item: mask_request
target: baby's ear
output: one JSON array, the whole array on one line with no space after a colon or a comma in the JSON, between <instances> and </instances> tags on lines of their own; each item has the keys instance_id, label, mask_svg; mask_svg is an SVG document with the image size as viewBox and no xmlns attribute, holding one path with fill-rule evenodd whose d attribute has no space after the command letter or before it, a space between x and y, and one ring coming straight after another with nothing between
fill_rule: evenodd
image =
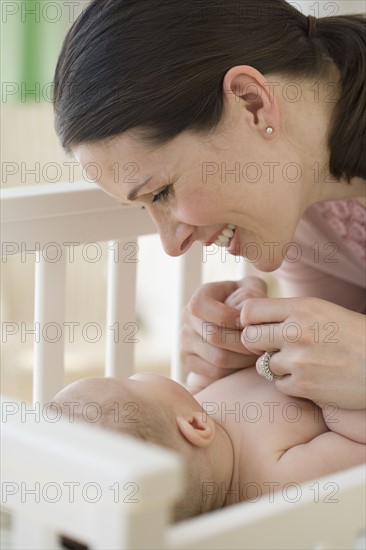
<instances>
[{"instance_id":1,"label":"baby's ear","mask_svg":"<svg viewBox=\"0 0 366 550\"><path fill-rule=\"evenodd\" d=\"M189 442L193 445L202 448L209 447L215 436L215 421L204 411L197 411L185 416L177 416L176 419L178 427L181 433L185 438Z\"/></svg>"}]
</instances>

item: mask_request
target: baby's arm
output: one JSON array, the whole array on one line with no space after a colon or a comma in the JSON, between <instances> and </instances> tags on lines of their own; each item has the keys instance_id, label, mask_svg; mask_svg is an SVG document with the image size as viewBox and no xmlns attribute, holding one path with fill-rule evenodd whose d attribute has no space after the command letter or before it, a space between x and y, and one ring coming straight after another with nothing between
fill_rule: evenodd
<instances>
[{"instance_id":1,"label":"baby's arm","mask_svg":"<svg viewBox=\"0 0 366 550\"><path fill-rule=\"evenodd\" d=\"M282 455L267 474L274 476L276 475L279 482L289 480L300 483L307 480L316 478L364 463L366 458L366 446L351 440L336 433L332 432L327 432L317 436L310 442L292 447L282 454Z\"/></svg>"},{"instance_id":2,"label":"baby's arm","mask_svg":"<svg viewBox=\"0 0 366 550\"><path fill-rule=\"evenodd\" d=\"M324 420L328 428L333 432L342 436L346 437L351 440L358 443L366 444L366 410L353 410L339 409L335 403L327 403L325 404L317 404L321 407Z\"/></svg>"},{"instance_id":3,"label":"baby's arm","mask_svg":"<svg viewBox=\"0 0 366 550\"><path fill-rule=\"evenodd\" d=\"M303 444L294 445L281 454L274 468L278 468L277 474L285 480L292 479L299 482L312 479L361 464L366 461L366 435L365 431L366 423L364 410L351 410L339 409L335 403L319 404L319 413L330 431L318 435ZM317 421L315 416L312 421Z\"/></svg>"}]
</instances>

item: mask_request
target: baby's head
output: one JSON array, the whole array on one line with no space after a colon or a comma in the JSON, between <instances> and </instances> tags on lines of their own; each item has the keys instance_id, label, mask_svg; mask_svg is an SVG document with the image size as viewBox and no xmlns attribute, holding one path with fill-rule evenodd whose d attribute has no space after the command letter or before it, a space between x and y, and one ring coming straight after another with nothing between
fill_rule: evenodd
<instances>
[{"instance_id":1,"label":"baby's head","mask_svg":"<svg viewBox=\"0 0 366 550\"><path fill-rule=\"evenodd\" d=\"M201 513L223 505L222 503L202 498L202 488L204 483L210 483L214 480L215 458L218 425L203 410L201 406L191 394L181 385L166 377L153 374L137 374L125 380L108 377L104 378L88 378L79 380L60 391L52 400L62 409L63 417L68 418L71 413L73 419L95 424L121 434L126 433L137 438L175 450L182 456L185 466L185 495L175 506L173 520L178 521Z\"/></svg>"}]
</instances>

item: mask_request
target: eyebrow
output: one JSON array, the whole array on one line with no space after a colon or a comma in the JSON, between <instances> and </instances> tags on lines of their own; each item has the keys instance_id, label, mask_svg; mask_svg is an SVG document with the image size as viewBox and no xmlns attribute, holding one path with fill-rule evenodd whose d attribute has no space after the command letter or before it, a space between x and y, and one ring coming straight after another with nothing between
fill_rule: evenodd
<instances>
[{"instance_id":1,"label":"eyebrow","mask_svg":"<svg viewBox=\"0 0 366 550\"><path fill-rule=\"evenodd\" d=\"M138 193L152 178L153 177L149 177L146 181L139 185L128 194L127 199L128 201L132 201L132 202L136 200L136 197Z\"/></svg>"}]
</instances>

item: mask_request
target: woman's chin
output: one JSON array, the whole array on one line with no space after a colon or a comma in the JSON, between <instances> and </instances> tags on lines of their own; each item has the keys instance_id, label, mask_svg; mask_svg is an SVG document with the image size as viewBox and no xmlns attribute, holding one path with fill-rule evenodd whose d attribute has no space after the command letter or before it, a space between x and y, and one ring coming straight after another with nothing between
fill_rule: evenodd
<instances>
[{"instance_id":1,"label":"woman's chin","mask_svg":"<svg viewBox=\"0 0 366 550\"><path fill-rule=\"evenodd\" d=\"M277 262L273 260L270 262L262 259L257 262L251 262L254 267L260 271L263 272L272 272L276 270L280 267L282 263L282 258L281 260Z\"/></svg>"},{"instance_id":2,"label":"woman's chin","mask_svg":"<svg viewBox=\"0 0 366 550\"><path fill-rule=\"evenodd\" d=\"M227 250L228 253L235 256L241 256L254 266L257 269L264 272L272 272L279 268L282 263L283 259L281 256L277 257L276 251L269 247L263 247L254 238L248 239L246 231L241 228L236 228L233 238Z\"/></svg>"}]
</instances>

